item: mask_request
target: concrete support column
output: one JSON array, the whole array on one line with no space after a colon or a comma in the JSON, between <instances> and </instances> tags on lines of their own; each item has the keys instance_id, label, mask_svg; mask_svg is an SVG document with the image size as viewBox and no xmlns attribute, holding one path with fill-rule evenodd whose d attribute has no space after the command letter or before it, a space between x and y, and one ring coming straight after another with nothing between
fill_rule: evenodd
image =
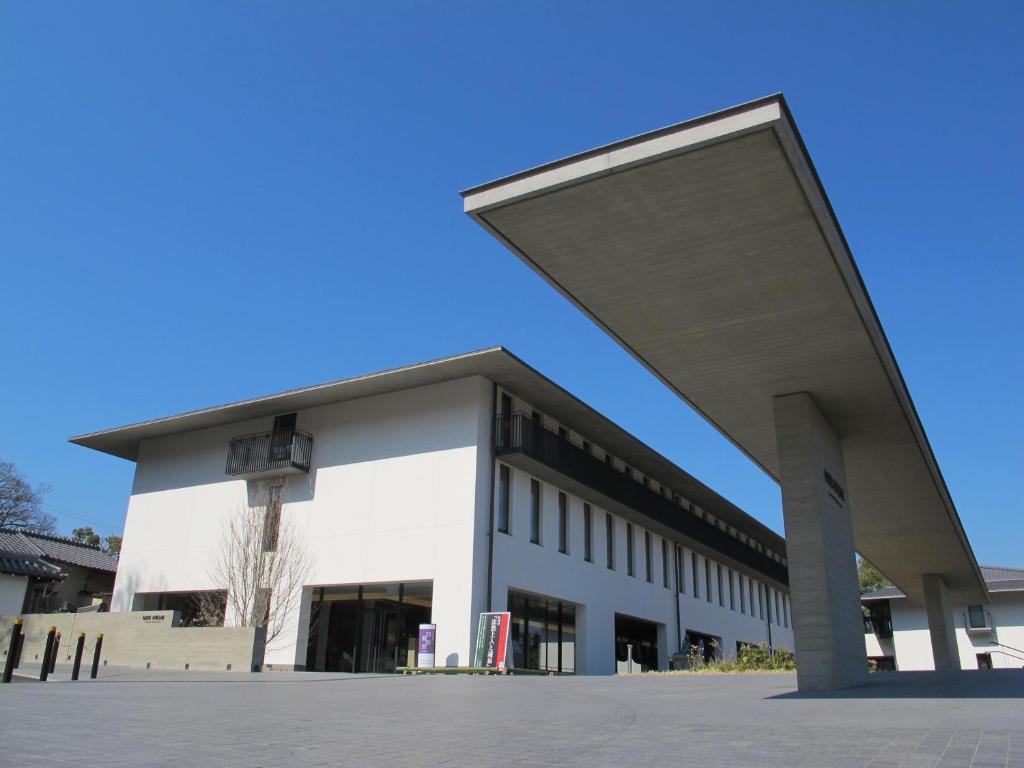
<instances>
[{"instance_id":1,"label":"concrete support column","mask_svg":"<svg viewBox=\"0 0 1024 768\"><path fill-rule=\"evenodd\" d=\"M774 412L786 538L794 637L798 675L798 688L802 691L818 691L849 687L866 681L867 669L851 521L849 512L841 441L807 392L775 397Z\"/></svg>"},{"instance_id":2,"label":"concrete support column","mask_svg":"<svg viewBox=\"0 0 1024 768\"><path fill-rule=\"evenodd\" d=\"M947 585L939 574L924 574L922 578L926 611L929 629L935 670L940 671L960 670L961 668L951 605Z\"/></svg>"}]
</instances>

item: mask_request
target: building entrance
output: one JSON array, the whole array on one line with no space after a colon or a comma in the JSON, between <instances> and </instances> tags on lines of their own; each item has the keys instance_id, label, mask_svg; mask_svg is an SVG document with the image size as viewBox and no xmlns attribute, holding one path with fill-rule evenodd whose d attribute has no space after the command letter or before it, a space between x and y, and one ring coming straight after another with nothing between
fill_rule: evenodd
<instances>
[{"instance_id":1,"label":"building entrance","mask_svg":"<svg viewBox=\"0 0 1024 768\"><path fill-rule=\"evenodd\" d=\"M430 623L432 602L432 581L400 583L355 585L315 588L311 607L306 669L316 671L392 673L400 666L415 666L419 623Z\"/></svg>"},{"instance_id":2,"label":"building entrance","mask_svg":"<svg viewBox=\"0 0 1024 768\"><path fill-rule=\"evenodd\" d=\"M639 671L644 672L658 669L658 625L652 622L615 613L615 634L616 670L620 672ZM628 654L631 646L632 655Z\"/></svg>"}]
</instances>

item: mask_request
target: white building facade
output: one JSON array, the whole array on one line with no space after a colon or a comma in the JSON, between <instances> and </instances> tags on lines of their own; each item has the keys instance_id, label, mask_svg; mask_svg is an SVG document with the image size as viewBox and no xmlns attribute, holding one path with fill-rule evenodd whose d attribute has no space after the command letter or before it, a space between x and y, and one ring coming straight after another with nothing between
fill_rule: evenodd
<instances>
[{"instance_id":1,"label":"white building facade","mask_svg":"<svg viewBox=\"0 0 1024 768\"><path fill-rule=\"evenodd\" d=\"M612 674L623 667L630 646L636 667L665 670L681 648L730 659L745 642L793 650L784 542L782 538L500 347L456 357L78 437L72 441L137 462L111 610L177 609L191 622L199 596L225 592L213 569L231 516L254 502L299 536L312 564L289 616L275 616L286 628L266 649L265 662L273 668L386 672L415 663L418 624L436 623L437 665L472 665L478 614L486 610L512 612L512 664L557 673Z\"/></svg>"},{"instance_id":2,"label":"white building facade","mask_svg":"<svg viewBox=\"0 0 1024 768\"><path fill-rule=\"evenodd\" d=\"M1024 668L1024 569L980 566L991 598L987 604L953 606L952 617L961 669ZM862 595L865 618L865 639L867 656L878 669L909 671L934 670L934 664L925 609L911 602L897 588L889 587Z\"/></svg>"}]
</instances>

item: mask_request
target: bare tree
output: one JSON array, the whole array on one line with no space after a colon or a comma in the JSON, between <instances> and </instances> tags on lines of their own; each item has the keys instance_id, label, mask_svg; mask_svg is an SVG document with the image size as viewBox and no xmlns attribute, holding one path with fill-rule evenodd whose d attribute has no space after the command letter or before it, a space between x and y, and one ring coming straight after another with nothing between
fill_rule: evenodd
<instances>
[{"instance_id":1,"label":"bare tree","mask_svg":"<svg viewBox=\"0 0 1024 768\"><path fill-rule=\"evenodd\" d=\"M42 510L43 498L50 489L44 484L40 484L33 488L17 471L12 463L0 461L0 527L20 528L41 533L54 533L56 526L56 519Z\"/></svg>"},{"instance_id":2,"label":"bare tree","mask_svg":"<svg viewBox=\"0 0 1024 768\"><path fill-rule=\"evenodd\" d=\"M291 621L296 621L303 587L312 570L312 557L293 521L281 514L285 485L276 485L260 485L250 489L249 502L238 507L224 521L220 545L209 570L210 579L227 590L225 605L223 593L210 593L203 601L201 613L213 623L222 616L226 626L251 627L266 627L266 643L269 647Z\"/></svg>"}]
</instances>

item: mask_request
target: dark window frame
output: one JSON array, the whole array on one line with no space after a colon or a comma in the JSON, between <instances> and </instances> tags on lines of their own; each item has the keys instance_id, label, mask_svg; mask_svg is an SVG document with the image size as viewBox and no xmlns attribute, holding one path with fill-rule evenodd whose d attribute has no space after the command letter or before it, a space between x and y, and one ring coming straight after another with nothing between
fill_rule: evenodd
<instances>
[{"instance_id":1,"label":"dark window frame","mask_svg":"<svg viewBox=\"0 0 1024 768\"><path fill-rule=\"evenodd\" d=\"M542 545L541 529L542 525L542 497L543 489L539 480L531 477L530 520L530 542L539 546Z\"/></svg>"},{"instance_id":2,"label":"dark window frame","mask_svg":"<svg viewBox=\"0 0 1024 768\"><path fill-rule=\"evenodd\" d=\"M511 498L512 476L511 468L499 462L498 504L497 525L498 532L511 535Z\"/></svg>"},{"instance_id":3,"label":"dark window frame","mask_svg":"<svg viewBox=\"0 0 1024 768\"><path fill-rule=\"evenodd\" d=\"M558 499L559 509L559 552L563 554L568 554L569 521L568 498L565 492L559 491Z\"/></svg>"},{"instance_id":4,"label":"dark window frame","mask_svg":"<svg viewBox=\"0 0 1024 768\"><path fill-rule=\"evenodd\" d=\"M593 551L592 553L593 537L592 510L590 504L584 503L583 507L584 529L584 562L593 562Z\"/></svg>"},{"instance_id":5,"label":"dark window frame","mask_svg":"<svg viewBox=\"0 0 1024 768\"><path fill-rule=\"evenodd\" d=\"M635 561L634 544L633 527L631 523L626 522L627 575L635 578Z\"/></svg>"},{"instance_id":6,"label":"dark window frame","mask_svg":"<svg viewBox=\"0 0 1024 768\"><path fill-rule=\"evenodd\" d=\"M615 570L615 553L614 519L611 513L606 513L606 557L608 570Z\"/></svg>"}]
</instances>

